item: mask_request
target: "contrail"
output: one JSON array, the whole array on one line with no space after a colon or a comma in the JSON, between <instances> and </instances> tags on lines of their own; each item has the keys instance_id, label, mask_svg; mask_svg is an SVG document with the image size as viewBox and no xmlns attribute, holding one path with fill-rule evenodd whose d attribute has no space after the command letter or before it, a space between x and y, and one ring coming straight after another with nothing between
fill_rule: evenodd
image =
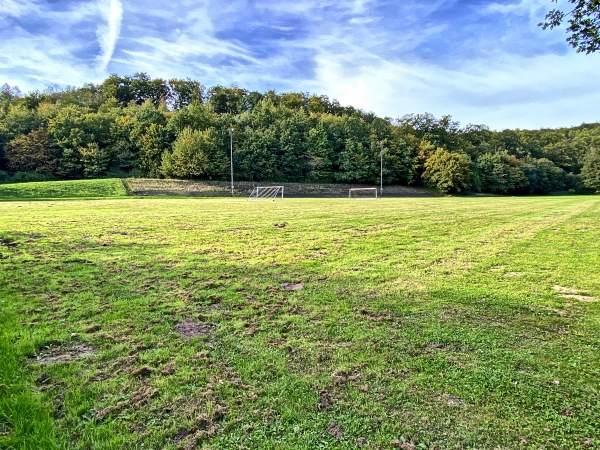
<instances>
[{"instance_id":1,"label":"contrail","mask_svg":"<svg viewBox=\"0 0 600 450\"><path fill-rule=\"evenodd\" d=\"M99 26L97 31L97 35L101 50L99 55L101 70L105 71L111 59L116 46L117 41L119 37L123 13L123 6L121 0L99 0L98 4L102 16L106 19L106 23Z\"/></svg>"}]
</instances>

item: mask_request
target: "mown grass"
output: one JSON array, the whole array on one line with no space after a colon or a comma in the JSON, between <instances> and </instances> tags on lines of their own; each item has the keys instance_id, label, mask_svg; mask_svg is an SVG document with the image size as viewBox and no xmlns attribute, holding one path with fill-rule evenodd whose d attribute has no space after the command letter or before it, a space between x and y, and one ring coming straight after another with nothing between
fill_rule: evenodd
<instances>
[{"instance_id":1,"label":"mown grass","mask_svg":"<svg viewBox=\"0 0 600 450\"><path fill-rule=\"evenodd\" d=\"M600 355L599 198L590 197L553 198L440 198L379 200L375 202L340 200L286 200L278 202L250 202L242 200L155 199L0 203L0 299L1 303L0 448L211 448L215 449L488 448L592 448L600 446ZM176 332L194 324L200 335L186 339Z\"/></svg>"},{"instance_id":2,"label":"mown grass","mask_svg":"<svg viewBox=\"0 0 600 450\"><path fill-rule=\"evenodd\" d=\"M81 198L102 198L121 197L127 195L120 180L121 179L95 179L91 180L78 180L64 181L42 182L19 183L11 184L0 184L0 201L26 199L58 199Z\"/></svg>"}]
</instances>

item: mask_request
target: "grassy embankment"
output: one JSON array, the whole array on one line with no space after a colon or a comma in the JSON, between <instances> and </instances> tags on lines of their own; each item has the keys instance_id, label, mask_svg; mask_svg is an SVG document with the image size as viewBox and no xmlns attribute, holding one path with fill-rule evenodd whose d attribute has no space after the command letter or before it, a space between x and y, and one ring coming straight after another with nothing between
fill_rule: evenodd
<instances>
[{"instance_id":1,"label":"grassy embankment","mask_svg":"<svg viewBox=\"0 0 600 450\"><path fill-rule=\"evenodd\" d=\"M358 448L592 448L600 446L600 303L600 259L599 198L590 197L553 198L446 198L398 199L363 202L344 200L288 200L262 203L231 199L157 199L0 203L0 447L5 448L211 448L343 449Z\"/></svg>"},{"instance_id":2,"label":"grassy embankment","mask_svg":"<svg viewBox=\"0 0 600 450\"><path fill-rule=\"evenodd\" d=\"M106 198L121 197L126 195L126 193L120 179L95 179L91 180L81 180L25 183L5 184L0 184L0 201L21 200L69 199L74 198Z\"/></svg>"}]
</instances>

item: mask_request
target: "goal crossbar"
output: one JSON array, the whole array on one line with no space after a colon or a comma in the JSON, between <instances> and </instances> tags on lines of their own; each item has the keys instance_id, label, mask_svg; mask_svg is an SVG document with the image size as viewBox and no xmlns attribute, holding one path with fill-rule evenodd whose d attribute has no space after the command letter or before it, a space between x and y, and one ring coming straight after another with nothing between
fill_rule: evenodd
<instances>
[{"instance_id":1,"label":"goal crossbar","mask_svg":"<svg viewBox=\"0 0 600 450\"><path fill-rule=\"evenodd\" d=\"M258 186L253 188L252 192L250 194L249 199L259 200L262 199L273 199L279 198L283 199L284 191L284 186Z\"/></svg>"},{"instance_id":2,"label":"goal crossbar","mask_svg":"<svg viewBox=\"0 0 600 450\"><path fill-rule=\"evenodd\" d=\"M373 200L378 198L377 188L349 188L349 199L358 199Z\"/></svg>"}]
</instances>

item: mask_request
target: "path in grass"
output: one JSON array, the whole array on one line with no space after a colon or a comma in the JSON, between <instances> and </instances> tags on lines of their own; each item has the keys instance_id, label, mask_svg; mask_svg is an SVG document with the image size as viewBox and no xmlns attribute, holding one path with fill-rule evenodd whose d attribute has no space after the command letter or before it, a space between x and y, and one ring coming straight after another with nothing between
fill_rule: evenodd
<instances>
[{"instance_id":1,"label":"path in grass","mask_svg":"<svg viewBox=\"0 0 600 450\"><path fill-rule=\"evenodd\" d=\"M592 197L539 198L433 198L353 202L346 200L286 200L282 202L252 202L236 200L112 200L0 204L0 284L2 333L0 387L0 445L28 448L122 448L125 444L149 448L483 448L592 448L599 445L600 279L596 272L600 262L599 199Z\"/></svg>"}]
</instances>

